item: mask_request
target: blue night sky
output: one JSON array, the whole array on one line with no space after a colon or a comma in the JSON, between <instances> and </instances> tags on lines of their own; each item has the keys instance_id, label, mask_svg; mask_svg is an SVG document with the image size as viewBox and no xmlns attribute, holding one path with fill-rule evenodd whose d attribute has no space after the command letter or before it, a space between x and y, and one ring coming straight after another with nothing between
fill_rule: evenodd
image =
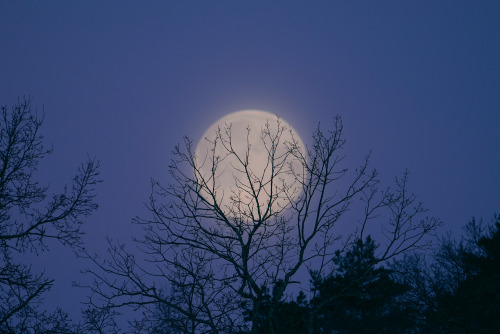
<instances>
[{"instance_id":1,"label":"blue night sky","mask_svg":"<svg viewBox=\"0 0 500 334\"><path fill-rule=\"evenodd\" d=\"M474 216L489 220L500 207L500 1L96 1L4 1L0 5L0 105L11 105L24 95L33 97L33 104L45 112L44 133L46 142L54 146L54 154L42 162L39 179L58 193L88 155L101 161L101 176L104 181L98 188L99 211L89 218L85 227L87 247L99 252L105 249L105 235L125 241L141 231L129 223L133 217L147 215L144 204L149 194L151 176L168 183L167 169L171 150L186 134L196 141L209 125L227 113L243 109L263 109L279 115L291 124L307 143L319 121L326 130L336 113L344 120L348 159L357 164L371 149L373 165L387 185L407 167L410 172L410 188L430 211L445 223L439 232L456 231ZM60 304L69 312L77 312L86 292L71 286L71 281L80 279L79 270L86 265L65 248L54 245L50 254L42 254L36 264L57 281L46 301Z\"/></svg>"}]
</instances>

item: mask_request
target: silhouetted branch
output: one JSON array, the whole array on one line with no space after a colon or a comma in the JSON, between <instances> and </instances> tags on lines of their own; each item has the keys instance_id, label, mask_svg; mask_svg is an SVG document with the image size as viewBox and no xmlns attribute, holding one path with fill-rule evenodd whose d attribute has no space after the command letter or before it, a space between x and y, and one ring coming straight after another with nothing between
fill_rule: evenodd
<instances>
[{"instance_id":1,"label":"silhouetted branch","mask_svg":"<svg viewBox=\"0 0 500 334\"><path fill-rule=\"evenodd\" d=\"M144 226L145 236L135 240L145 260L140 265L133 254L111 241L109 258L105 260L86 254L96 266L86 272L94 277L94 283L88 286L92 294L89 302L96 307L119 307L128 306L147 310L149 324L160 318L172 332L185 333L201 332L226 333L254 330L262 311L273 313L274 303L282 299L299 271L312 263L320 263L321 270L332 262L335 251L348 245L337 245L342 235L336 226L351 207L352 202L365 196L366 211L361 236L365 226L381 208L395 210L395 218L388 223L390 240L382 258L387 259L420 245L421 238L435 227L421 230L415 227L413 219L422 209L406 216L414 197L407 198L406 177L399 184L395 195L385 192L380 200L375 198L378 183L377 172L369 168L369 154L353 172L344 166L343 126L340 117L335 117L332 131L325 132L319 128L314 132L310 148L300 147L300 140L277 118L274 128L269 122L261 128L260 138L267 159L252 163L254 152L249 137L253 129L246 128L246 145L243 150L235 140L231 123L217 130L214 139L206 139L209 149L205 152L197 153L191 140L186 137L183 146L176 145L169 170L170 182L166 187L153 179L148 206L151 215L149 219L136 218L133 222ZM267 289L274 286L271 306L267 308ZM223 180L223 173L231 173L233 181ZM231 182L230 188L222 182ZM272 326L267 329L272 334Z\"/></svg>"},{"instance_id":2,"label":"silhouetted branch","mask_svg":"<svg viewBox=\"0 0 500 334\"><path fill-rule=\"evenodd\" d=\"M0 247L1 251L0 262L0 331L8 329L14 332L24 332L24 324L28 323L33 327L48 325L51 320L54 328L58 328L59 324L67 323L65 315L60 311L50 315L36 311L34 307L41 299L41 295L52 287L53 280L46 279L43 274L34 275L30 267L16 263L16 255L31 251L36 253L48 247L47 240L56 240L75 249L81 246L82 227L83 219L97 209L97 205L94 201L96 184L100 182L98 178L99 162L92 159L81 165L70 187L61 194L47 195L48 188L39 185L34 179L40 159L51 153L51 149L45 149L40 131L43 119L38 118L36 114L31 111L31 99L23 99L11 108L2 107L0 119ZM44 325L40 325L40 321L46 321Z\"/></svg>"}]
</instances>

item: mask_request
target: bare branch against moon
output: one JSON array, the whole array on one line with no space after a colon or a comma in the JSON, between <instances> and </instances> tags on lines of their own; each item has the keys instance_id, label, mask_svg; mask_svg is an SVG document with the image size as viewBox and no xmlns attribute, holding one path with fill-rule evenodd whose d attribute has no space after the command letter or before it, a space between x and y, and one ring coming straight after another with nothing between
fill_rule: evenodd
<instances>
[{"instance_id":1,"label":"bare branch against moon","mask_svg":"<svg viewBox=\"0 0 500 334\"><path fill-rule=\"evenodd\" d=\"M305 146L296 131L284 120L268 112L256 110L243 110L226 115L210 126L203 135L196 148L194 173L204 199L211 204L218 203L226 215L238 217L246 221L258 221L265 217L274 216L290 206L290 202L296 199L302 190L302 184L305 177L306 169L302 160L305 156Z\"/></svg>"}]
</instances>

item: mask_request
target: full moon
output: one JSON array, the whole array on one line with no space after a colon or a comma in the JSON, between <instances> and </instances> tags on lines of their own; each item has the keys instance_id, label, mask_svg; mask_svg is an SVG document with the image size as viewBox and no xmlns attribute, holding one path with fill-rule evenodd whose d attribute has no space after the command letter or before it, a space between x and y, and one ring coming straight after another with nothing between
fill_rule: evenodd
<instances>
[{"instance_id":1,"label":"full moon","mask_svg":"<svg viewBox=\"0 0 500 334\"><path fill-rule=\"evenodd\" d=\"M298 133L284 120L269 112L257 110L242 110L224 116L211 125L205 132L196 146L194 162L194 174L200 188L200 193L210 205L217 205L227 216L246 221L255 221L272 216L286 209L301 193L305 172L304 165L306 157L305 147Z\"/></svg>"}]
</instances>

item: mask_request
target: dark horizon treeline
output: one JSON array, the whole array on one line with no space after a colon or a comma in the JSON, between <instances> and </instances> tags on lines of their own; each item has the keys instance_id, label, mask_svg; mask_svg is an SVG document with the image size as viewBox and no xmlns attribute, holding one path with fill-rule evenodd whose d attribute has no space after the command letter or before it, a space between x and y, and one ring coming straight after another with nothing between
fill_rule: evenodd
<instances>
[{"instance_id":1,"label":"dark horizon treeline","mask_svg":"<svg viewBox=\"0 0 500 334\"><path fill-rule=\"evenodd\" d=\"M430 253L414 251L389 264L381 265L375 256L376 244L369 236L364 240L356 240L345 253L337 252L334 260L335 268L327 277L319 277L311 271L312 298L308 299L303 291L293 301L273 300L273 289L268 289L259 324L259 333L268 333L271 325L275 334L332 333L477 333L500 333L500 214L489 224L485 224L473 218L464 228L465 234L458 239L451 238L449 234L440 239L438 248ZM270 304L275 311L269 315Z\"/></svg>"},{"instance_id":2,"label":"dark horizon treeline","mask_svg":"<svg viewBox=\"0 0 500 334\"><path fill-rule=\"evenodd\" d=\"M474 218L463 227L464 233L457 238L452 238L450 234L438 237L437 247L432 251L413 251L390 263L382 264L376 257L377 244L370 236L354 241L351 247L343 252L337 251L333 260L335 264L329 276L319 277L314 270L310 272L311 292L300 291L294 300L276 299L274 291L279 285L265 289L259 314L252 314L251 308L240 306L248 321L255 318L253 331L241 331L237 334L253 333L264 334L311 334L328 333L345 334L368 333L407 334L470 333L500 333L500 215L494 215L491 224ZM150 333L184 333L171 322L174 317L163 310L158 311L166 316L148 329Z\"/></svg>"}]
</instances>

